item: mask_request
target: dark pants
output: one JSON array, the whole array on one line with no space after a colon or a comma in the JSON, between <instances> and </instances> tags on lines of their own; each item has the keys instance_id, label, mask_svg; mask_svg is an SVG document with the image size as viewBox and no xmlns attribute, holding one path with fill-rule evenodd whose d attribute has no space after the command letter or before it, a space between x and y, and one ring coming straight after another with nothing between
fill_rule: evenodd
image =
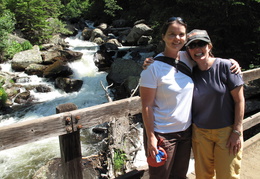
<instances>
[{"instance_id":1,"label":"dark pants","mask_svg":"<svg viewBox=\"0 0 260 179\"><path fill-rule=\"evenodd\" d=\"M188 170L191 151L191 137L192 133L191 128L190 126L187 130L179 132L173 133L168 133L164 134L160 133L155 133L156 137L159 138L163 139L163 142L162 147L166 150L168 157L166 162L163 166L157 167L153 167L149 166L149 171L150 179L186 179L186 175ZM147 151L147 139L145 135L144 137L144 141L145 151Z\"/></svg>"}]
</instances>

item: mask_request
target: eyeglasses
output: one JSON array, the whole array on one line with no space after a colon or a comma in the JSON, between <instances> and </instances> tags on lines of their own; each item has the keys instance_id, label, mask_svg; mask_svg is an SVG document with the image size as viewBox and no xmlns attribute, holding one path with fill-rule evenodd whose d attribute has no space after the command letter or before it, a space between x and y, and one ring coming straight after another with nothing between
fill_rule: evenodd
<instances>
[{"instance_id":1,"label":"eyeglasses","mask_svg":"<svg viewBox=\"0 0 260 179\"><path fill-rule=\"evenodd\" d=\"M189 50L190 49L194 49L199 47L203 47L207 45L209 43L204 41L203 41L199 41L197 42L193 42L188 45Z\"/></svg>"},{"instance_id":2,"label":"eyeglasses","mask_svg":"<svg viewBox=\"0 0 260 179\"><path fill-rule=\"evenodd\" d=\"M186 22L180 17L172 17L167 20L168 24L170 22L176 21L179 21L186 24Z\"/></svg>"}]
</instances>

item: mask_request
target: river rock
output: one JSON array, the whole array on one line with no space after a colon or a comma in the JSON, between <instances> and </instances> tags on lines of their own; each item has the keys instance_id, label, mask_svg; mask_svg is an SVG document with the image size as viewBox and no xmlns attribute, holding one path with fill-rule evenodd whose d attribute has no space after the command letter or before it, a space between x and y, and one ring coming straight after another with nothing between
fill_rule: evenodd
<instances>
[{"instance_id":1,"label":"river rock","mask_svg":"<svg viewBox=\"0 0 260 179\"><path fill-rule=\"evenodd\" d=\"M112 65L110 71L107 76L107 80L109 83L109 84L113 83L116 84L120 84L124 82L129 76L140 76L141 71L143 70L141 64L140 64L137 62L132 60L116 59Z\"/></svg>"},{"instance_id":2,"label":"river rock","mask_svg":"<svg viewBox=\"0 0 260 179\"><path fill-rule=\"evenodd\" d=\"M43 63L46 64L51 64L55 62L56 60L53 59L56 57L57 57L61 56L61 52L56 50L54 51L43 51L42 54Z\"/></svg>"},{"instance_id":3,"label":"river rock","mask_svg":"<svg viewBox=\"0 0 260 179\"><path fill-rule=\"evenodd\" d=\"M103 39L106 37L101 29L97 28L96 28L91 32L91 36L90 41L92 41L93 42L95 38L101 37Z\"/></svg>"},{"instance_id":4,"label":"river rock","mask_svg":"<svg viewBox=\"0 0 260 179\"><path fill-rule=\"evenodd\" d=\"M82 32L81 36L83 37L83 40L88 40L92 37L91 36L93 29L91 28L85 27Z\"/></svg>"},{"instance_id":5,"label":"river rock","mask_svg":"<svg viewBox=\"0 0 260 179\"><path fill-rule=\"evenodd\" d=\"M61 52L61 56L65 57L66 58L68 62L72 62L78 60L80 60L82 57L83 53L79 52L66 49L61 51L59 52Z\"/></svg>"},{"instance_id":6,"label":"river rock","mask_svg":"<svg viewBox=\"0 0 260 179\"><path fill-rule=\"evenodd\" d=\"M137 42L143 35L146 36L150 36L152 34L153 30L154 29L152 29L145 24L138 24L134 26L131 30L131 32L127 35L126 40L128 43L133 44L137 44Z\"/></svg>"},{"instance_id":7,"label":"river rock","mask_svg":"<svg viewBox=\"0 0 260 179\"><path fill-rule=\"evenodd\" d=\"M69 66L65 62L58 60L60 61L57 61L51 65L48 66L44 71L43 76L47 78L65 77L69 76L73 74L73 72Z\"/></svg>"},{"instance_id":8,"label":"river rock","mask_svg":"<svg viewBox=\"0 0 260 179\"><path fill-rule=\"evenodd\" d=\"M11 65L12 69L16 71L21 71L25 70L25 68L29 65L33 63L36 64L40 64L44 61L42 61L41 53L39 47L40 46L34 46L33 49L28 50L20 52L15 54L12 60Z\"/></svg>"},{"instance_id":9,"label":"river rock","mask_svg":"<svg viewBox=\"0 0 260 179\"><path fill-rule=\"evenodd\" d=\"M17 95L14 101L16 103L21 104L28 103L30 100L31 102L30 93L29 91L24 91L26 92L23 92Z\"/></svg>"},{"instance_id":10,"label":"river rock","mask_svg":"<svg viewBox=\"0 0 260 179\"><path fill-rule=\"evenodd\" d=\"M66 78L59 77L55 79L55 86L63 90L67 93L73 92L75 91L79 91L82 86L83 82L82 80L79 80L67 78Z\"/></svg>"},{"instance_id":11,"label":"river rock","mask_svg":"<svg viewBox=\"0 0 260 179\"><path fill-rule=\"evenodd\" d=\"M25 73L29 75L36 75L40 77L43 77L44 70L48 67L46 65L38 64L29 64L31 65L27 65L29 66L25 68Z\"/></svg>"}]
</instances>

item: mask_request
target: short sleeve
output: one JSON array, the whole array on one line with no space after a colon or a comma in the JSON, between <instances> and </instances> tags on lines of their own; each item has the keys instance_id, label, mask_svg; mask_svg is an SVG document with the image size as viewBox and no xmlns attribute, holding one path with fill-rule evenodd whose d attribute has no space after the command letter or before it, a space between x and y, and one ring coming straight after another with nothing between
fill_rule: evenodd
<instances>
[{"instance_id":1,"label":"short sleeve","mask_svg":"<svg viewBox=\"0 0 260 179\"><path fill-rule=\"evenodd\" d=\"M230 68L232 65L232 64L229 60L221 59L221 64L222 64L224 69L223 72L225 73L226 81L227 85L229 89L229 91L231 91L235 88L244 84L244 82L242 78L241 74L236 74L231 72Z\"/></svg>"},{"instance_id":2,"label":"short sleeve","mask_svg":"<svg viewBox=\"0 0 260 179\"><path fill-rule=\"evenodd\" d=\"M157 88L157 80L155 66L154 64L151 64L147 69L142 71L141 74L140 82L140 86L150 88Z\"/></svg>"}]
</instances>

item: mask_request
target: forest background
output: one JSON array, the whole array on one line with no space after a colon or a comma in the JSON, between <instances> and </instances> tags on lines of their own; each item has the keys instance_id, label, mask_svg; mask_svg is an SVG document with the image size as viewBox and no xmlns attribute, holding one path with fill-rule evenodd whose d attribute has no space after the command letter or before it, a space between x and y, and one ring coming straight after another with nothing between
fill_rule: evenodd
<instances>
[{"instance_id":1,"label":"forest background","mask_svg":"<svg viewBox=\"0 0 260 179\"><path fill-rule=\"evenodd\" d=\"M195 28L207 30L214 44L214 55L224 58L234 58L239 62L243 69L247 69L259 67L260 63L260 52L259 54L260 45L259 41L260 35L260 0L196 0L137 0L0 0L0 63L12 59L13 55L20 51L29 49L34 44L40 45L47 42L54 35L58 33L65 35L70 36L71 32L66 28L66 23L76 23L82 19L93 21L97 26L101 23L111 24L114 20L123 19L127 21L127 25L132 27L136 20L144 19L151 28L154 29L153 36L153 43L157 43L161 38L160 29L162 25L169 17L176 16L182 17L188 24L188 31ZM9 40L8 34L20 32L24 38L29 40L22 44Z\"/></svg>"}]
</instances>

